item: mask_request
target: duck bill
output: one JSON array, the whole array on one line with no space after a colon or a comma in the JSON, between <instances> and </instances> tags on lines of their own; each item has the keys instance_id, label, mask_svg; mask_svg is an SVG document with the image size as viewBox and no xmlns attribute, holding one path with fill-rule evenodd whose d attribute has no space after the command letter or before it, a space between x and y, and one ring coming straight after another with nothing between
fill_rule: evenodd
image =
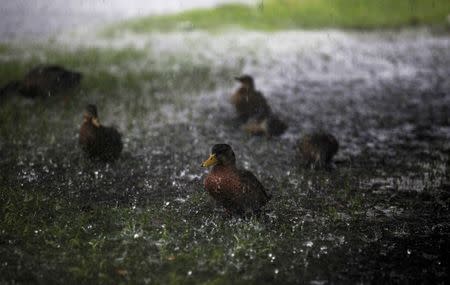
<instances>
[{"instance_id":1,"label":"duck bill","mask_svg":"<svg viewBox=\"0 0 450 285\"><path fill-rule=\"evenodd\" d=\"M238 76L237 76L233 78L236 79L234 80L241 82L242 82L242 77Z\"/></svg>"},{"instance_id":2,"label":"duck bill","mask_svg":"<svg viewBox=\"0 0 450 285\"><path fill-rule=\"evenodd\" d=\"M201 166L206 168L207 167L213 166L213 165L217 164L218 161L216 156L215 154L211 154L208 159L204 161L201 165Z\"/></svg>"}]
</instances>

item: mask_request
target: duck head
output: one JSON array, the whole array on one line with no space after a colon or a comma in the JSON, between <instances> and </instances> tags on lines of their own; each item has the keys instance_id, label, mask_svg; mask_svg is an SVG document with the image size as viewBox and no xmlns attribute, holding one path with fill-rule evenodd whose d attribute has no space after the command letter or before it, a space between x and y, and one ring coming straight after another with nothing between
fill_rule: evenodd
<instances>
[{"instance_id":1,"label":"duck head","mask_svg":"<svg viewBox=\"0 0 450 285\"><path fill-rule=\"evenodd\" d=\"M254 78L249 75L240 75L242 76L235 77L235 80L239 81L243 86L250 90L253 90L254 88Z\"/></svg>"},{"instance_id":2,"label":"duck head","mask_svg":"<svg viewBox=\"0 0 450 285\"><path fill-rule=\"evenodd\" d=\"M100 124L97 113L97 108L95 105L91 104L87 105L87 106L83 115L83 121L86 122L91 122L94 126L99 127L100 127Z\"/></svg>"},{"instance_id":3,"label":"duck head","mask_svg":"<svg viewBox=\"0 0 450 285\"><path fill-rule=\"evenodd\" d=\"M217 144L212 147L211 153L208 159L203 162L201 166L204 167L208 167L218 165L235 165L235 155L230 145L226 144Z\"/></svg>"}]
</instances>

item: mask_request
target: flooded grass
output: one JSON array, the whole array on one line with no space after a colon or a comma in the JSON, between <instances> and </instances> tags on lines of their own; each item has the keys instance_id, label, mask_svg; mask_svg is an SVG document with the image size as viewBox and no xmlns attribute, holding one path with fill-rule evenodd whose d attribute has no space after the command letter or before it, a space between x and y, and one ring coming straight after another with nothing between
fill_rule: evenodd
<instances>
[{"instance_id":1,"label":"flooded grass","mask_svg":"<svg viewBox=\"0 0 450 285\"><path fill-rule=\"evenodd\" d=\"M0 283L63 283L232 284L307 283L444 283L448 278L449 263L446 253L450 245L449 145L450 59L448 37L416 30L401 32L344 33L335 31L274 33L249 33L212 35L200 33L174 34L156 34L151 37L123 37L69 47L58 44L35 47L5 46L0 47L0 84L17 77L34 64L45 62L55 62L83 72L85 76L81 86L66 103L60 98L49 98L32 101L19 97L7 97L0 104ZM236 152L239 165L252 170L273 196L261 215L247 219L229 218L204 192L202 180L206 172L199 166L213 143L228 141ZM289 124L288 132L280 138L249 137L234 126L234 112L226 99L235 87L231 77L241 73L251 73L273 107ZM115 164L97 164L84 159L76 142L84 105L90 102L97 103L101 120L106 124L115 124L124 135L124 153ZM300 168L294 154L295 140L303 134L318 128L326 129L337 137L341 146L333 171L313 171Z\"/></svg>"},{"instance_id":2,"label":"flooded grass","mask_svg":"<svg viewBox=\"0 0 450 285\"><path fill-rule=\"evenodd\" d=\"M209 9L200 9L188 11L172 15L151 16L130 20L115 26L111 29L107 29L107 35L115 32L119 27L137 32L162 31L185 29L191 29L214 30L239 26L243 28L269 31L289 29L308 28L344 28L351 29L396 28L421 25L434 25L445 26L450 8L449 2L444 0L417 0L413 1L405 0L392 1L386 0L371 1L347 0L330 1L326 0L280 1L262 1L256 6L249 6L242 4L228 4Z\"/></svg>"}]
</instances>

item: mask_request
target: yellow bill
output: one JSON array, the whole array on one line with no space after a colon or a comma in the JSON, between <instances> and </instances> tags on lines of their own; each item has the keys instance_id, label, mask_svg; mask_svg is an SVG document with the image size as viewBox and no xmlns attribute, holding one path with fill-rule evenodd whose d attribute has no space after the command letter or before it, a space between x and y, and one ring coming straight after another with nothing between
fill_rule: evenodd
<instances>
[{"instance_id":1,"label":"yellow bill","mask_svg":"<svg viewBox=\"0 0 450 285\"><path fill-rule=\"evenodd\" d=\"M217 164L218 161L216 156L215 154L211 154L208 159L203 162L201 166L203 167L207 167L212 166L216 164Z\"/></svg>"}]
</instances>

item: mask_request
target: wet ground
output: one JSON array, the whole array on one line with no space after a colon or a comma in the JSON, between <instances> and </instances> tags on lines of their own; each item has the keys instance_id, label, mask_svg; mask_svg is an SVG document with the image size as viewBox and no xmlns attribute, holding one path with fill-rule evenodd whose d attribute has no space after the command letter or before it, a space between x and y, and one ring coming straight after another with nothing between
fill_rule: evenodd
<instances>
[{"instance_id":1,"label":"wet ground","mask_svg":"<svg viewBox=\"0 0 450 285\"><path fill-rule=\"evenodd\" d=\"M450 214L449 155L450 151L450 39L447 34L437 34L423 29L388 32L356 32L326 31L259 33L236 30L220 34L196 32L141 35L126 34L116 38L78 40L60 39L53 48L6 47L0 53L0 61L12 73L38 62L61 61L86 74L82 87L71 95L75 98L65 103L58 98L32 101L11 97L0 106L2 213L0 280L49 283L66 280L82 282L191 283L201 282L223 284L307 283L311 284L393 282L443 283L449 278ZM209 199L201 184L206 171L198 165L208 156L211 145L225 141L233 146L240 166L252 170L273 196L263 215L249 219L229 218ZM234 126L234 112L227 100L236 85L231 78L240 73L251 73L273 108L289 125L288 133L279 138L250 137ZM84 160L77 145L77 133L84 105L89 102L98 103L101 121L115 124L124 135L125 146L123 156L114 164L97 164ZM304 134L317 129L327 130L336 136L340 145L333 172L300 169L294 150L295 141ZM3 73L2 84L13 75Z\"/></svg>"}]
</instances>

